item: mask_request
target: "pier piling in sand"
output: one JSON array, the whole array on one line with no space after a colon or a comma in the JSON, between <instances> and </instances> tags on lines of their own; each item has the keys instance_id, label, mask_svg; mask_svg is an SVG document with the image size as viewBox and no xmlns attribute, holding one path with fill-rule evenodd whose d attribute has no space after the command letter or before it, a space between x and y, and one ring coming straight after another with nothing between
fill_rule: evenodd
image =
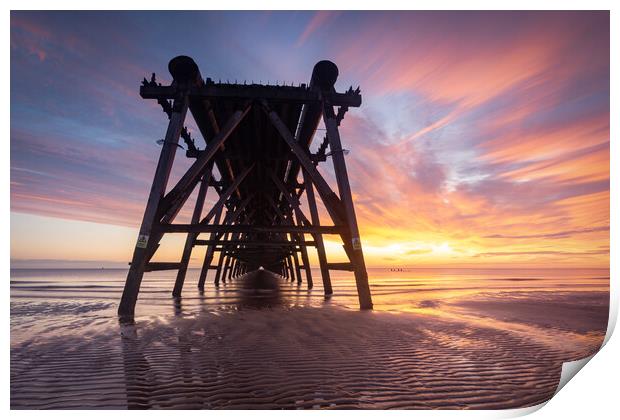
<instances>
[{"instance_id":1,"label":"pier piling in sand","mask_svg":"<svg viewBox=\"0 0 620 420\"><path fill-rule=\"evenodd\" d=\"M334 85L338 77L338 67L330 61L320 61L314 67L309 85L289 86L213 82L210 78L203 79L196 63L190 57L178 56L170 61L169 70L174 80L168 87L157 83L154 75L142 83L139 94L146 99L156 99L169 119L165 139L158 141L162 148L118 311L121 317L132 318L144 272L160 270L178 270L173 291L175 298L181 296L192 251L195 246L207 246L198 285L203 291L209 270L215 269L215 285L263 267L301 285L304 278L309 290L313 284L308 248L316 248L325 295L333 294L329 270L346 270L354 273L361 309L372 309L372 302L350 186L339 131L339 127L348 109L361 106L360 90L351 88L343 93L336 92ZM180 262L151 262L165 233L187 233ZM348 262L328 263L323 240L323 234L335 234L341 237ZM177 149L184 149L186 157L195 160L172 189L166 189ZM174 219L197 187L198 193L189 224L173 224ZM337 194L316 168L330 157L332 161L337 185ZM201 149L184 125L188 110L193 117L206 145ZM309 150L322 119L326 134L315 153ZM331 220L331 225L320 223L315 189ZM217 200L204 215L206 197L211 188L217 192ZM310 217L304 214L306 206Z\"/></svg>"}]
</instances>

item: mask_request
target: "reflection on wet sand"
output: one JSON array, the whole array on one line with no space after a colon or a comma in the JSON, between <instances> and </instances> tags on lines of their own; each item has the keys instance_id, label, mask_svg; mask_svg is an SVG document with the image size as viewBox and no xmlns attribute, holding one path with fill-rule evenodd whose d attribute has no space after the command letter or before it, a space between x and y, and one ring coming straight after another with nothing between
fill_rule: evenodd
<instances>
[{"instance_id":1,"label":"reflection on wet sand","mask_svg":"<svg viewBox=\"0 0 620 420\"><path fill-rule=\"evenodd\" d=\"M572 351L549 347L510 332L421 316L381 314L363 314L332 309L298 308L285 309L280 307L266 310L243 309L237 313L205 314L195 318L178 318L166 324L157 322L133 327L135 333L122 335L128 408L392 408L503 408L535 405L551 397L559 379L562 360L578 358L596 349L588 346Z\"/></svg>"},{"instance_id":2,"label":"reflection on wet sand","mask_svg":"<svg viewBox=\"0 0 620 420\"><path fill-rule=\"evenodd\" d=\"M333 282L340 293L327 302L319 291L311 292L282 280L277 289L250 287L241 278L201 294L188 292L178 301L155 290L145 292L144 313L134 324L117 324L114 306L103 290L97 299L66 297L79 288L78 277L57 281L54 291L67 290L61 299L51 298L49 288L34 286L31 278L17 278L12 289L11 408L483 408L504 408L534 405L551 397L557 384L562 362L595 353L604 336L608 298L604 279L595 281L589 274L560 287L560 277L537 280L483 280L474 278L445 286L450 280L424 276L408 280L396 277L376 281L373 290L378 309L370 313L347 309L349 300L355 305L354 284ZM526 278L512 274L506 278Z\"/></svg>"},{"instance_id":3,"label":"reflection on wet sand","mask_svg":"<svg viewBox=\"0 0 620 420\"><path fill-rule=\"evenodd\" d=\"M149 363L141 351L138 335L138 331L134 324L125 324L121 326L121 339L124 373L126 386L127 404L127 408L132 409L147 409L151 407L149 402L151 398L149 392L154 384L154 379L150 373L150 368Z\"/></svg>"}]
</instances>

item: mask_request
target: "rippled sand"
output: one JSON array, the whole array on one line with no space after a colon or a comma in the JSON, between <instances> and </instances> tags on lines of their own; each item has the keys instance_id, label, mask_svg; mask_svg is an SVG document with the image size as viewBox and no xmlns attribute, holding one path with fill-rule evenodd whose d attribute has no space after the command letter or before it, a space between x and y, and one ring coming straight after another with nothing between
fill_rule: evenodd
<instances>
[{"instance_id":1,"label":"rippled sand","mask_svg":"<svg viewBox=\"0 0 620 420\"><path fill-rule=\"evenodd\" d=\"M285 286L277 297L247 298L232 284L222 287L237 296L237 305L212 305L187 297L190 306L150 306L146 301L135 325L118 325L112 315L116 305L105 300L37 299L30 289L12 290L11 408L447 408L512 408L534 405L550 399L558 384L562 362L588 356L599 348L606 328L606 293L591 286L589 292L566 287L563 291L531 290L519 285L519 291L459 293L451 299L439 300L431 289L418 296L393 293L399 286L374 288L379 309L399 295L401 303L391 311L359 312L344 301L323 301L303 290ZM404 305L406 295L414 302Z\"/></svg>"}]
</instances>

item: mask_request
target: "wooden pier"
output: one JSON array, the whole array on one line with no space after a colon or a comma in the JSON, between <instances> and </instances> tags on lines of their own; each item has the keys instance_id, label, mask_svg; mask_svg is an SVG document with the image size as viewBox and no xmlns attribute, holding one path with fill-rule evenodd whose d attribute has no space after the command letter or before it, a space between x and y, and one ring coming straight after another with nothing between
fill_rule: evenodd
<instances>
[{"instance_id":1,"label":"wooden pier","mask_svg":"<svg viewBox=\"0 0 620 420\"><path fill-rule=\"evenodd\" d=\"M309 289L314 286L307 248L316 248L325 295L333 294L329 270L345 270L354 272L361 309L372 309L372 301L340 135L338 129L348 109L362 105L359 89L338 93L334 87L339 70L331 61L320 61L314 66L310 83L297 86L226 83L204 80L194 60L184 55L171 60L168 67L174 81L168 86L158 85L154 75L141 85L140 94L143 98L157 100L168 117L168 125L118 311L121 318L132 318L144 272L160 270L178 270L172 296L181 297L191 253L195 247L207 247L197 287L204 291L208 270L215 270L215 285L262 267L298 283L306 282ZM187 233L181 260L172 262L151 262L164 235L175 232ZM348 261L328 263L323 238L325 234L340 235ZM176 184L168 189L168 182L175 156L182 147L193 163ZM176 216L197 188L197 198L190 224L173 224ZM194 118L206 146L200 149L184 125L188 110ZM335 191L317 169L318 164L332 160L337 185ZM326 135L313 153L310 147L322 118ZM331 221L322 225L317 206L318 199L322 201ZM205 200L210 187L218 196L212 208L205 208Z\"/></svg>"}]
</instances>

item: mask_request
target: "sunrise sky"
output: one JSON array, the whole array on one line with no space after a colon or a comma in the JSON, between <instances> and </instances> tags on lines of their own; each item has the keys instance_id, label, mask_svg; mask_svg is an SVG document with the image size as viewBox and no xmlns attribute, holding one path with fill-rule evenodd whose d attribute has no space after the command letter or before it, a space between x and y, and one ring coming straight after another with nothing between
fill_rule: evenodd
<instances>
[{"instance_id":1,"label":"sunrise sky","mask_svg":"<svg viewBox=\"0 0 620 420\"><path fill-rule=\"evenodd\" d=\"M180 13L128 12L123 13L11 12L11 257L13 266L128 266L160 149L154 141L163 137L167 121L158 104L138 97L139 82L154 71L161 82L170 82L166 63L179 53L194 57L204 78L232 80L308 83L313 65L322 58L334 61L341 71L336 90L362 86L363 107L350 110L340 129L344 145L350 152L347 163L368 266L474 265L562 267L569 266L604 267L609 265L609 14L605 12L322 12ZM158 259L171 261L179 258L183 236L166 242ZM190 161L179 153L171 185ZM338 241L327 242L332 257L341 252ZM202 250L193 254L194 264L202 259ZM195 138L200 136L192 121L188 123Z\"/></svg>"}]
</instances>

